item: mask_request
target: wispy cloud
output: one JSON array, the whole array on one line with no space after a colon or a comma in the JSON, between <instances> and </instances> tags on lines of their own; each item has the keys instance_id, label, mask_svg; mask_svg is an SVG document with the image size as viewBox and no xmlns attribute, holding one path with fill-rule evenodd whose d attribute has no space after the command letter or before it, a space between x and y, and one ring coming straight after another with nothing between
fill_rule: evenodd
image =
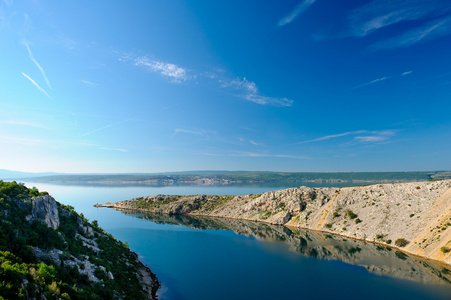
<instances>
[{"instance_id":1,"label":"wispy cloud","mask_svg":"<svg viewBox=\"0 0 451 300\"><path fill-rule=\"evenodd\" d=\"M380 0L374 0L353 11L348 18L350 34L356 36L362 37L368 35L377 30L404 21L420 20L429 17L435 17L443 14L451 10L451 5L449 1L437 0L396 0L392 1Z\"/></svg>"},{"instance_id":2,"label":"wispy cloud","mask_svg":"<svg viewBox=\"0 0 451 300\"><path fill-rule=\"evenodd\" d=\"M98 84L90 81L85 80L81 80L79 81L85 85L90 86L94 86Z\"/></svg>"},{"instance_id":3,"label":"wispy cloud","mask_svg":"<svg viewBox=\"0 0 451 300\"><path fill-rule=\"evenodd\" d=\"M122 152L128 152L129 150L121 148L113 148L105 147L101 147L98 149L104 150L108 150Z\"/></svg>"},{"instance_id":4,"label":"wispy cloud","mask_svg":"<svg viewBox=\"0 0 451 300\"><path fill-rule=\"evenodd\" d=\"M24 42L25 45L28 51L28 53L29 57L39 70L44 78L45 81L48 87L51 88L50 82L49 81L46 75L44 70L40 64L38 63L34 57L32 52L27 42Z\"/></svg>"},{"instance_id":5,"label":"wispy cloud","mask_svg":"<svg viewBox=\"0 0 451 300\"><path fill-rule=\"evenodd\" d=\"M313 142L317 142L321 141L328 140L345 136L359 134L366 132L365 130L361 130L357 131L353 131L336 134L324 136L317 138L300 142L298 143L300 144Z\"/></svg>"},{"instance_id":6,"label":"wispy cloud","mask_svg":"<svg viewBox=\"0 0 451 300\"><path fill-rule=\"evenodd\" d=\"M175 82L181 82L185 81L189 79L188 72L186 69L171 63L169 63L154 59L150 59L144 56L133 59L136 66L145 67L148 71L159 73Z\"/></svg>"},{"instance_id":7,"label":"wispy cloud","mask_svg":"<svg viewBox=\"0 0 451 300\"><path fill-rule=\"evenodd\" d=\"M387 76L379 78L373 80L359 85L351 88L348 90L352 90L360 88L366 86L374 84L380 82L384 81L390 78L390 76Z\"/></svg>"},{"instance_id":8,"label":"wispy cloud","mask_svg":"<svg viewBox=\"0 0 451 300\"><path fill-rule=\"evenodd\" d=\"M13 125L24 126L38 128L47 129L51 129L39 123L35 123L24 121L5 120L0 120L0 124Z\"/></svg>"},{"instance_id":9,"label":"wispy cloud","mask_svg":"<svg viewBox=\"0 0 451 300\"><path fill-rule=\"evenodd\" d=\"M148 71L158 73L174 82L179 83L187 81L191 79L196 78L203 80L209 80L218 84L223 88L228 88L240 92L237 96L244 99L258 104L265 105L288 106L292 106L293 100L285 98L269 97L260 94L255 83L244 78L231 79L226 77L223 70L219 70L215 73L209 72L201 72L197 73L189 71L185 68L156 59L151 59L145 56L136 57L132 54L122 54L118 61L131 62L136 66L146 68Z\"/></svg>"},{"instance_id":10,"label":"wispy cloud","mask_svg":"<svg viewBox=\"0 0 451 300\"><path fill-rule=\"evenodd\" d=\"M233 80L220 80L221 87L226 88L230 88L241 92L243 93L238 95L238 96L249 101L259 104L264 105L289 106L293 106L292 105L294 101L286 98L281 98L269 97L260 95L257 87L255 83L251 81L248 81L245 77L242 79L238 78Z\"/></svg>"},{"instance_id":11,"label":"wispy cloud","mask_svg":"<svg viewBox=\"0 0 451 300\"><path fill-rule=\"evenodd\" d=\"M80 135L82 136L86 136L99 131L115 126L116 126L123 123L133 120L134 120L138 117L133 117L135 118L130 118L114 123L101 127L86 133Z\"/></svg>"},{"instance_id":12,"label":"wispy cloud","mask_svg":"<svg viewBox=\"0 0 451 300\"><path fill-rule=\"evenodd\" d=\"M229 156L248 157L264 157L283 158L300 159L304 160L311 159L311 158L303 156L290 155L280 154L268 154L262 153L248 152L244 152L242 153L230 154Z\"/></svg>"},{"instance_id":13,"label":"wispy cloud","mask_svg":"<svg viewBox=\"0 0 451 300\"><path fill-rule=\"evenodd\" d=\"M317 138L305 141L299 142L299 144L309 143L314 142L318 142L338 138L348 136L353 136L353 140L359 142L372 143L385 141L394 136L395 136L398 130L379 130L375 131L361 130L353 131L347 132L331 135L324 136Z\"/></svg>"},{"instance_id":14,"label":"wispy cloud","mask_svg":"<svg viewBox=\"0 0 451 300\"><path fill-rule=\"evenodd\" d=\"M255 146L264 146L263 144L255 142L256 141L249 139L239 138L238 137L239 141L251 144Z\"/></svg>"},{"instance_id":15,"label":"wispy cloud","mask_svg":"<svg viewBox=\"0 0 451 300\"><path fill-rule=\"evenodd\" d=\"M204 136L208 138L209 138L209 135L214 134L216 134L216 132L211 130L206 130L200 129L190 130L178 128L174 130L173 137L180 133L194 135Z\"/></svg>"},{"instance_id":16,"label":"wispy cloud","mask_svg":"<svg viewBox=\"0 0 451 300\"><path fill-rule=\"evenodd\" d=\"M317 0L304 0L298 4L290 13L281 19L279 21L277 25L279 28L284 26L292 22L296 19L306 10Z\"/></svg>"},{"instance_id":17,"label":"wispy cloud","mask_svg":"<svg viewBox=\"0 0 451 300\"><path fill-rule=\"evenodd\" d=\"M47 92L43 89L31 78L26 74L22 72L23 76L25 76L34 86L38 88L38 90L42 92L44 94L50 99L53 100L52 97L49 96Z\"/></svg>"},{"instance_id":18,"label":"wispy cloud","mask_svg":"<svg viewBox=\"0 0 451 300\"><path fill-rule=\"evenodd\" d=\"M373 50L389 49L405 47L413 45L417 43L421 42L442 36L446 35L451 34L451 16L446 18L437 20L427 23L420 27L416 28L397 36L393 38L389 39L374 44L369 48Z\"/></svg>"},{"instance_id":19,"label":"wispy cloud","mask_svg":"<svg viewBox=\"0 0 451 300\"><path fill-rule=\"evenodd\" d=\"M413 71L408 71L404 72L400 75L403 76L409 75L413 73Z\"/></svg>"},{"instance_id":20,"label":"wispy cloud","mask_svg":"<svg viewBox=\"0 0 451 300\"><path fill-rule=\"evenodd\" d=\"M1 143L5 143L16 144L27 146L37 146L48 143L48 141L40 139L24 138L18 137L4 136L0 136L0 139Z\"/></svg>"}]
</instances>

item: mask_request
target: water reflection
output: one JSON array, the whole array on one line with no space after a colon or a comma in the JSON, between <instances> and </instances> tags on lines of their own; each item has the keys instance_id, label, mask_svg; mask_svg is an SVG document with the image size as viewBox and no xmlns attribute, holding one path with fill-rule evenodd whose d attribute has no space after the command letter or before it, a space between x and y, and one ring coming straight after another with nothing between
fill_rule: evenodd
<instances>
[{"instance_id":1,"label":"water reflection","mask_svg":"<svg viewBox=\"0 0 451 300\"><path fill-rule=\"evenodd\" d=\"M241 235L254 237L264 242L283 242L293 251L299 254L320 259L337 260L366 268L370 272L380 275L412 280L429 284L451 284L451 268L435 262L420 259L403 253L387 247L334 235L308 230L241 220L194 216L176 215L167 215L147 213L138 213L131 211L119 210L123 213L159 224L165 224L180 225L191 228L203 230L209 229L220 230L229 230Z\"/></svg>"}]
</instances>

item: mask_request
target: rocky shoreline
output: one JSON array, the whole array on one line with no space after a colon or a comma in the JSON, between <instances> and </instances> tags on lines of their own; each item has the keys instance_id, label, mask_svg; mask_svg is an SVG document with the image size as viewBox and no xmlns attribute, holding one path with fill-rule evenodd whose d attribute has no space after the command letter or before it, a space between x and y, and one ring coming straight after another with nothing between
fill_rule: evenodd
<instances>
[{"instance_id":1,"label":"rocky shoreline","mask_svg":"<svg viewBox=\"0 0 451 300\"><path fill-rule=\"evenodd\" d=\"M136 198L115 203L106 203L95 206L177 215L195 215L247 220L307 229L340 235L351 238L385 245L421 257L451 265L451 179L437 181L400 183L338 188L315 188L301 187L269 192L259 195L217 196L206 195L188 196L174 196L160 195Z\"/></svg>"}]
</instances>

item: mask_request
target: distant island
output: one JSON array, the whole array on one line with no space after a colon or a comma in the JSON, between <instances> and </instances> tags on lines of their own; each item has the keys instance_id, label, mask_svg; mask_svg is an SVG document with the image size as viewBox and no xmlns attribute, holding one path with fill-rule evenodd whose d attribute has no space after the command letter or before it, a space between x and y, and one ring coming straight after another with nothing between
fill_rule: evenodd
<instances>
[{"instance_id":1,"label":"distant island","mask_svg":"<svg viewBox=\"0 0 451 300\"><path fill-rule=\"evenodd\" d=\"M175 195L161 195L140 197L115 203L109 203L94 205L98 207L110 207L116 209L176 215L207 216L255 221L321 231L385 245L409 253L451 265L451 180L431 180L433 181L382 184L336 188L314 188L306 187L292 188L264 193L232 196L206 195L187 196Z\"/></svg>"},{"instance_id":2,"label":"distant island","mask_svg":"<svg viewBox=\"0 0 451 300\"><path fill-rule=\"evenodd\" d=\"M0 180L0 299L156 299L156 293L160 284L154 273L138 260L138 255L130 250L127 245L119 241L99 227L97 221L90 222L81 214L76 213L73 207L60 204L45 192L40 192L35 188L30 189L15 182L4 182Z\"/></svg>"},{"instance_id":3,"label":"distant island","mask_svg":"<svg viewBox=\"0 0 451 300\"><path fill-rule=\"evenodd\" d=\"M411 172L259 172L237 171L192 171L188 172L180 172L156 174L62 174L47 176L41 176L38 174L30 175L22 174L21 180L30 180L34 182L64 184L118 185L142 185L159 186L182 185L203 185L207 186L216 185L245 184L267 183L272 184L281 183L292 184L294 187L300 183L340 183L361 184L384 183L401 182L424 181L438 179L451 179L451 171Z\"/></svg>"}]
</instances>

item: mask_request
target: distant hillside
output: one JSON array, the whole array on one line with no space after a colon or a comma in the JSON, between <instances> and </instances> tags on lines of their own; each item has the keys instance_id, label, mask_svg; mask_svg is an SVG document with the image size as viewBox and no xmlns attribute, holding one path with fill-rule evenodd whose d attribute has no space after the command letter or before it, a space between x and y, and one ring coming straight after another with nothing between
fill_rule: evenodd
<instances>
[{"instance_id":1,"label":"distant hillside","mask_svg":"<svg viewBox=\"0 0 451 300\"><path fill-rule=\"evenodd\" d=\"M119 241L99 227L96 221L89 223L85 218L74 211L73 207L61 205L45 192L41 193L36 188L28 189L24 185L13 182L4 182L0 180L0 299L155 299L159 283L154 274L138 260L137 254L131 251L126 244Z\"/></svg>"},{"instance_id":2,"label":"distant hillside","mask_svg":"<svg viewBox=\"0 0 451 300\"><path fill-rule=\"evenodd\" d=\"M216 171L194 171L192 172L169 173L157 174L96 174L88 175L80 174L37 177L33 178L34 182L77 184L96 184L100 185L121 184L132 184L153 185L157 186L190 184L197 185L220 185L250 183L293 183L293 185L311 182L320 183L378 183L399 182L424 181L438 179L447 179L451 178L451 172L447 171L415 172L248 172L242 171L238 172Z\"/></svg>"}]
</instances>

